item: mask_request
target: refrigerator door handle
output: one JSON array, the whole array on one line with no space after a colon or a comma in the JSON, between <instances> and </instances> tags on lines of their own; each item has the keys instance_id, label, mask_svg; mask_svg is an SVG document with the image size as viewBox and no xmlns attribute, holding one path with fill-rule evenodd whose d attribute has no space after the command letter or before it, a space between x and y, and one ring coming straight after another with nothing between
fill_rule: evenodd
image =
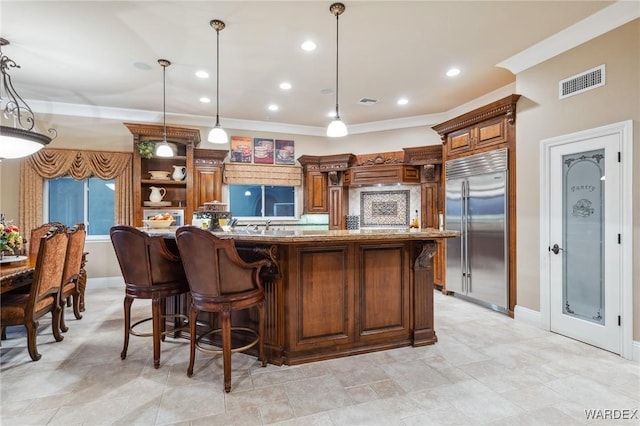
<instances>
[{"instance_id":1,"label":"refrigerator door handle","mask_svg":"<svg viewBox=\"0 0 640 426\"><path fill-rule=\"evenodd\" d=\"M465 181L461 181L461 192L460 215L460 228L461 232L460 241L460 275L462 292L466 294L466 283L465 244L464 240L465 238L465 215L466 211L465 206L466 202L465 193Z\"/></svg>"},{"instance_id":2,"label":"refrigerator door handle","mask_svg":"<svg viewBox=\"0 0 640 426\"><path fill-rule=\"evenodd\" d=\"M464 215L464 244L465 284L465 291L467 294L471 292L471 274L469 260L469 208L470 192L468 179L465 183L465 199L464 206L465 210Z\"/></svg>"}]
</instances>

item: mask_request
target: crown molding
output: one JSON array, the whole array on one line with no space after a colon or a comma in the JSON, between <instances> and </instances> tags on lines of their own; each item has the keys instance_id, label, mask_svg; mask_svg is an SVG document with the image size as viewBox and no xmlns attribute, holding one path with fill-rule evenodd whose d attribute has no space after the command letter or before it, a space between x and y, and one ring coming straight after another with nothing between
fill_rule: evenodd
<instances>
[{"instance_id":1,"label":"crown molding","mask_svg":"<svg viewBox=\"0 0 640 426\"><path fill-rule=\"evenodd\" d=\"M547 38L515 55L497 64L496 66L507 69L515 75L588 41L640 17L640 3L636 0L621 0Z\"/></svg>"}]
</instances>

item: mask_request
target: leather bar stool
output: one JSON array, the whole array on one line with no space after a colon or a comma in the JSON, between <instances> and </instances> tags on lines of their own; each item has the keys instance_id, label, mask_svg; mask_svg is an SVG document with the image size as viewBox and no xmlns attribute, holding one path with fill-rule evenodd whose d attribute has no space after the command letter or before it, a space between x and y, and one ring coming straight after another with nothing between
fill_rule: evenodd
<instances>
[{"instance_id":1,"label":"leather bar stool","mask_svg":"<svg viewBox=\"0 0 640 426\"><path fill-rule=\"evenodd\" d=\"M261 268L271 263L267 260L248 263L239 258L233 239L220 239L208 231L192 226L185 226L176 230L176 239L191 291L191 304L189 316L190 332L190 361L187 373L190 378L193 374L196 347L203 352L223 355L224 381L224 392L231 392L231 353L248 349L258 343L259 357L263 367L267 366L264 350L265 306L265 296L259 273ZM258 309L258 330L231 326L231 312L254 307ZM200 312L218 313L220 317L221 329L211 330L197 337L197 317ZM222 350L209 349L201 343L201 339L214 333L222 333ZM232 348L232 330L252 335L254 339L244 346Z\"/></svg>"},{"instance_id":2,"label":"leather bar stool","mask_svg":"<svg viewBox=\"0 0 640 426\"><path fill-rule=\"evenodd\" d=\"M151 236L130 226L120 225L110 228L110 235L125 283L124 314L124 344L120 359L126 359L130 333L137 336L153 336L153 347L154 367L159 369L160 361L160 342L166 334L175 333L181 329L184 315L172 315L174 322L174 330L165 331L165 326L167 315L164 315L166 298L187 293L189 289L180 257L169 250L162 236ZM152 299L152 316L136 322L131 326L131 306L134 299ZM136 326L151 319L154 331L150 334L138 332L134 330Z\"/></svg>"}]
</instances>

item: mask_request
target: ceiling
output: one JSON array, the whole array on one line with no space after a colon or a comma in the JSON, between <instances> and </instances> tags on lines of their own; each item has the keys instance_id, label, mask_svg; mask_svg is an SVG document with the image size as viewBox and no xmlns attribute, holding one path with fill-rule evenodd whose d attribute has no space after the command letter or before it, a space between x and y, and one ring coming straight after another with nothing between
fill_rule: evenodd
<instances>
[{"instance_id":1,"label":"ceiling","mask_svg":"<svg viewBox=\"0 0 640 426\"><path fill-rule=\"evenodd\" d=\"M256 123L277 123L293 133L322 135L330 119L327 115L335 106L336 19L329 11L330 1L49 1L1 0L1 35L12 43L2 51L22 67L11 72L16 89L32 106L47 128L75 116L135 121L162 121L162 69L157 60L164 57L173 63L166 71L166 106L168 123L210 125L214 123L216 90L216 34L209 24L212 19L224 20L226 27L220 34L220 113L222 126L238 129L255 127ZM345 1L346 10L339 20L339 113L348 126L365 131L378 123L388 123L388 127L402 127L407 119L446 112L516 81L512 72L496 65L608 6L612 1ZM312 53L302 51L299 44L312 38L319 47ZM455 78L445 77L446 70L454 65L463 71ZM197 79L194 72L201 69L209 71L210 79ZM359 100L364 97L378 100L374 105L360 105ZM292 90L284 91L278 87L283 80L292 83ZM406 96L408 105L396 105L396 99ZM203 95L213 99L208 105L198 101ZM277 103L279 111L268 111L268 104Z\"/></svg>"}]
</instances>

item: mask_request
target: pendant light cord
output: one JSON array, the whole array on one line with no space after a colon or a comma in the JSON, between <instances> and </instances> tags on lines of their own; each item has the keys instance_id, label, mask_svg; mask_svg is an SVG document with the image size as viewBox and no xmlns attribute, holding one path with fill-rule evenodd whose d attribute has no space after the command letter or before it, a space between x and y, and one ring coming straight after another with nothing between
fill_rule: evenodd
<instances>
[{"instance_id":1,"label":"pendant light cord","mask_svg":"<svg viewBox=\"0 0 640 426\"><path fill-rule=\"evenodd\" d=\"M336 115L335 119L338 120L340 119L339 114L339 104L338 100L339 88L339 80L338 76L339 72L339 14L336 14Z\"/></svg>"},{"instance_id":2,"label":"pendant light cord","mask_svg":"<svg viewBox=\"0 0 640 426\"><path fill-rule=\"evenodd\" d=\"M166 137L166 65L163 65L163 140L165 143L167 142Z\"/></svg>"},{"instance_id":3,"label":"pendant light cord","mask_svg":"<svg viewBox=\"0 0 640 426\"><path fill-rule=\"evenodd\" d=\"M217 52L216 59L216 122L215 127L219 127L219 71L219 34L220 30L216 29L217 38L216 49L216 54Z\"/></svg>"}]
</instances>

